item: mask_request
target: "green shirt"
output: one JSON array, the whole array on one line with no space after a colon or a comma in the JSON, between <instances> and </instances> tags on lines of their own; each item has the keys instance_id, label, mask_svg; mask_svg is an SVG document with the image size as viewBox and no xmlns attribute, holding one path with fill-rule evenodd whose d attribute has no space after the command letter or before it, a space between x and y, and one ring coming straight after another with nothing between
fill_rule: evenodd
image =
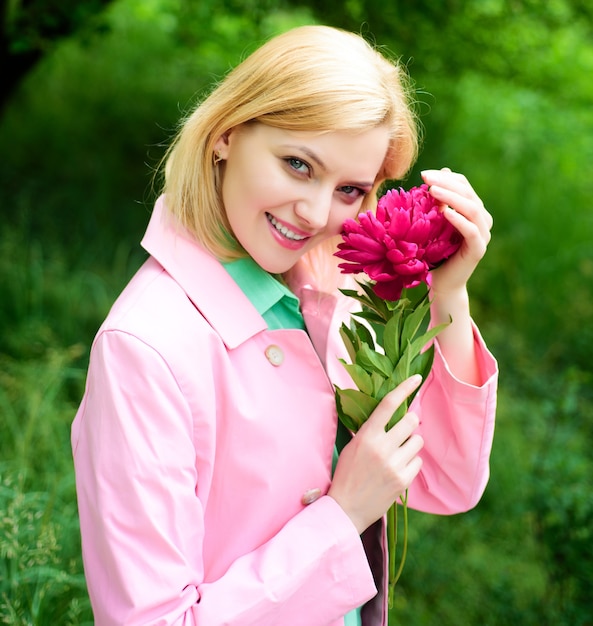
<instances>
[{"instance_id":1,"label":"green shirt","mask_svg":"<svg viewBox=\"0 0 593 626\"><path fill-rule=\"evenodd\" d=\"M264 270L250 257L223 264L227 271L267 323L269 329L273 330L293 328L305 330L305 323L301 313L298 299L287 287ZM345 626L361 626L361 618L360 609L356 609L345 616ZM338 449L334 446L333 465L334 469L338 456Z\"/></svg>"},{"instance_id":2,"label":"green shirt","mask_svg":"<svg viewBox=\"0 0 593 626\"><path fill-rule=\"evenodd\" d=\"M300 304L298 298L283 284L259 266L250 256L249 257L223 264L227 271L267 323L268 327L273 330L293 328L305 330L305 326L303 317L300 311Z\"/></svg>"}]
</instances>

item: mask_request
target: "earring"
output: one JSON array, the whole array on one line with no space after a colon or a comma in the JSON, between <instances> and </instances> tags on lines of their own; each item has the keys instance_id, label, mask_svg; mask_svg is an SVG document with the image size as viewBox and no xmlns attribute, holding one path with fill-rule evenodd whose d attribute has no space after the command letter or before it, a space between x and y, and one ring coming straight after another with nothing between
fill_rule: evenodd
<instances>
[{"instance_id":1,"label":"earring","mask_svg":"<svg viewBox=\"0 0 593 626\"><path fill-rule=\"evenodd\" d=\"M214 165L218 165L219 162L222 161L222 156L220 150L216 150L214 153L213 158L213 163Z\"/></svg>"}]
</instances>

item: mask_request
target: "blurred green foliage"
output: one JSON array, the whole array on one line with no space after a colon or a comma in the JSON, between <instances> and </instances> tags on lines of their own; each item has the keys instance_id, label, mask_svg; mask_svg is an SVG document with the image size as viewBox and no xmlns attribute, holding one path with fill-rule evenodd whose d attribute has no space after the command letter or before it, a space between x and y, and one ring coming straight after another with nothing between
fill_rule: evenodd
<instances>
[{"instance_id":1,"label":"blurred green foliage","mask_svg":"<svg viewBox=\"0 0 593 626\"><path fill-rule=\"evenodd\" d=\"M0 83L0 110L3 110L24 78L56 45L59 41L77 31L100 27L100 19L92 19L101 15L102 10L112 0L86 0L82 2L75 0L4 0L0 5L0 65L3 79Z\"/></svg>"},{"instance_id":2,"label":"blurred green foliage","mask_svg":"<svg viewBox=\"0 0 593 626\"><path fill-rule=\"evenodd\" d=\"M389 2L366 0L284 3L280 0L116 0L98 19L102 28L87 28L55 45L22 84L0 119L0 329L0 624L84 624L92 621L82 573L68 431L82 392L90 342L114 298L144 258L138 245L160 182L154 172L181 116L233 65L266 38L293 25L321 21L366 33L406 61L417 86L418 108L426 137L419 163L404 185L418 184L420 168L449 166L467 175L495 218L492 245L471 282L474 316L502 367L500 405L490 484L479 506L467 514L445 518L412 513L408 562L397 590L395 610L402 623L490 625L509 624L571 626L593 624L591 597L593 582L593 497L589 486L592 469L593 407L591 353L593 349L593 209L593 83L593 21L590 3L577 0L497 0Z\"/></svg>"}]
</instances>

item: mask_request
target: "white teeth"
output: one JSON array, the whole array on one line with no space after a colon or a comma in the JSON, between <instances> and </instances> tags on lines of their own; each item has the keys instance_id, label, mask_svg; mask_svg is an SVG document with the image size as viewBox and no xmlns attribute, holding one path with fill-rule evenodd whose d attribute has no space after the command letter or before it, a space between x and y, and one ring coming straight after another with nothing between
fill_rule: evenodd
<instances>
[{"instance_id":1,"label":"white teeth","mask_svg":"<svg viewBox=\"0 0 593 626\"><path fill-rule=\"evenodd\" d=\"M305 239L306 237L297 234L290 230L285 226L279 224L275 218L269 214L267 214L267 218L272 225L287 238L292 240L299 241Z\"/></svg>"}]
</instances>

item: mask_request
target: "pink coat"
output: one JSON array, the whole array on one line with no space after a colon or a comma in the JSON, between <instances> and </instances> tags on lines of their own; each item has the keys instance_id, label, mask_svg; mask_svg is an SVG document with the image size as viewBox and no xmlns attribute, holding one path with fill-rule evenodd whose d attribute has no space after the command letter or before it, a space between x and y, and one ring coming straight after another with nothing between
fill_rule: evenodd
<instances>
[{"instance_id":1,"label":"pink coat","mask_svg":"<svg viewBox=\"0 0 593 626\"><path fill-rule=\"evenodd\" d=\"M221 265L171 224L159 200L142 244L151 255L115 303L93 343L85 394L71 429L85 570L97 626L128 625L339 626L345 613L375 597L362 614L365 625L385 624L382 568L373 574L356 528L333 499L325 494L306 507L301 500L304 492L318 487L323 495L329 488L336 419L332 381L345 386L346 377L336 355L344 353L335 327L347 316L348 298L321 294L305 283L295 286L310 335L300 330L267 330L267 325ZM467 385L453 378L437 347L433 370L419 395L420 430L425 440L422 472L409 491L410 506L443 515L472 509L485 489L494 424L496 388L496 363L475 331L484 382L480 388ZM366 542L369 554L373 551L373 536Z\"/></svg>"}]
</instances>

